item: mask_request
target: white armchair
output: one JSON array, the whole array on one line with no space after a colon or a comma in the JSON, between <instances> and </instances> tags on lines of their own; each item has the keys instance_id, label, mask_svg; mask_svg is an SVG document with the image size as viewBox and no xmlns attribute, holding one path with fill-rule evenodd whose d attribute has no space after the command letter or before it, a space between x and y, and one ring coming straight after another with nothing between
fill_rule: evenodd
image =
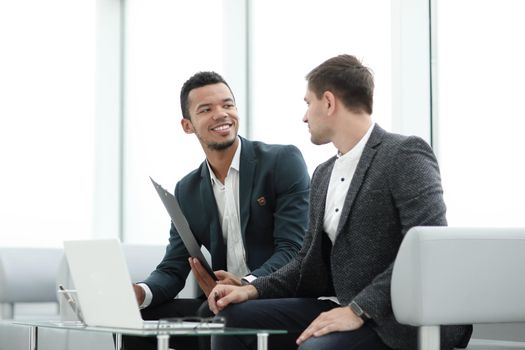
<instances>
[{"instance_id":1,"label":"white armchair","mask_svg":"<svg viewBox=\"0 0 525 350\"><path fill-rule=\"evenodd\" d=\"M69 288L74 288L62 248L22 247L17 248L0 248L0 350L20 350L29 348L28 328L12 324L12 320L31 319L58 319L56 303L57 299L56 291L58 282ZM78 350L101 349L114 349L113 342L110 335L96 332L79 332L48 329L41 329L40 333L39 349L70 349L74 348ZM132 281L139 281L145 278L152 272L165 254L165 245L123 244L123 248ZM197 292L197 285L191 273L186 282L185 288L178 294L182 297L193 297ZM28 315L17 312L20 306L25 306L29 311Z\"/></svg>"},{"instance_id":2,"label":"white armchair","mask_svg":"<svg viewBox=\"0 0 525 350\"><path fill-rule=\"evenodd\" d=\"M402 243L393 267L391 288L392 306L396 318L400 323L419 327L419 350L440 350L440 325L450 325L482 323L508 323L525 321L525 229L493 228L413 227L406 235ZM472 340L467 349L525 349L525 344L507 341L497 341L487 342Z\"/></svg>"},{"instance_id":3,"label":"white armchair","mask_svg":"<svg viewBox=\"0 0 525 350\"><path fill-rule=\"evenodd\" d=\"M11 319L15 317L15 305L21 303L50 303L56 301L56 291L54 282L62 254L62 249L57 248L5 247L0 249L0 319Z\"/></svg>"}]
</instances>

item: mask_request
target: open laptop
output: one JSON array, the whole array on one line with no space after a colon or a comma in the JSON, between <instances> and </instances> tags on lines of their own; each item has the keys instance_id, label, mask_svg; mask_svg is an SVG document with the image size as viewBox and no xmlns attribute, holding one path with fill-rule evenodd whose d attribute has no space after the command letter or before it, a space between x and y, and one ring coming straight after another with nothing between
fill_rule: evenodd
<instances>
[{"instance_id":1,"label":"open laptop","mask_svg":"<svg viewBox=\"0 0 525 350\"><path fill-rule=\"evenodd\" d=\"M79 305L82 312L85 324L89 326L114 327L137 329L154 329L158 327L166 328L195 329L222 328L224 323L179 322L175 323L160 323L156 321L143 321L140 314L125 258L120 242L116 239L106 239L102 240L90 240L64 241L64 248L71 275L77 291Z\"/></svg>"}]
</instances>

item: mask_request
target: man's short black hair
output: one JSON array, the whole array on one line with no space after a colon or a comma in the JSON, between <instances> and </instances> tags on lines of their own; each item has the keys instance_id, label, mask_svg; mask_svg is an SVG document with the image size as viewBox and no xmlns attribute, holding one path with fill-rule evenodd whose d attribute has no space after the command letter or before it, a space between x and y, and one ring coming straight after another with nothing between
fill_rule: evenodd
<instances>
[{"instance_id":1,"label":"man's short black hair","mask_svg":"<svg viewBox=\"0 0 525 350\"><path fill-rule=\"evenodd\" d=\"M206 71L202 72L199 72L195 74L187 80L181 88L180 99L181 108L183 117L187 119L191 119L188 107L188 97L191 90L205 86L215 84L222 83L226 85L230 91L234 99L235 99L232 91L228 84L223 78L222 76L215 72L211 71Z\"/></svg>"}]
</instances>

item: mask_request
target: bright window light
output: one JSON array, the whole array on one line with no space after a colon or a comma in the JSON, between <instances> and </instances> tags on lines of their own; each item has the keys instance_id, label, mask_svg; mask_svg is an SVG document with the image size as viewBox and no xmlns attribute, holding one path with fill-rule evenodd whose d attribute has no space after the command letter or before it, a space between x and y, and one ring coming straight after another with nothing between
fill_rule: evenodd
<instances>
[{"instance_id":1,"label":"bright window light","mask_svg":"<svg viewBox=\"0 0 525 350\"><path fill-rule=\"evenodd\" d=\"M436 144L440 161L448 213L449 226L525 226L524 206L525 188L525 163L523 159L525 140L523 133L525 126L525 107L522 102L524 91L522 86L525 79L525 47L523 43L525 2L512 0L488 1L465 0L461 1L437 1L437 79L438 89L435 93L437 104L437 135Z\"/></svg>"},{"instance_id":2,"label":"bright window light","mask_svg":"<svg viewBox=\"0 0 525 350\"><path fill-rule=\"evenodd\" d=\"M0 41L2 48L0 63L0 148L2 167L0 186L0 245L60 245L63 239L83 238L91 236L92 226L94 143L94 134L95 18L96 2L75 0L52 0L46 1L29 0L25 1L0 1Z\"/></svg>"},{"instance_id":3,"label":"bright window light","mask_svg":"<svg viewBox=\"0 0 525 350\"><path fill-rule=\"evenodd\" d=\"M306 108L303 98L306 90L305 76L312 69L330 57L345 53L354 55L374 71L376 86L373 119L386 129L391 130L391 3L380 0L367 1L353 0L342 1L338 0L317 1L313 0L266 0L251 2L252 9L253 31L251 39L252 53L251 77L252 117L252 137L269 143L295 144L302 152L311 174L317 165L334 155L336 151L333 145L317 146L311 144L307 126L302 121Z\"/></svg>"},{"instance_id":4,"label":"bright window light","mask_svg":"<svg viewBox=\"0 0 525 350\"><path fill-rule=\"evenodd\" d=\"M172 193L177 182L190 171L198 167L206 157L195 136L184 134L180 125L181 118L179 94L184 81L198 71L211 70L224 74L224 49L225 45L222 1L212 0L178 1L166 0L131 0L126 2L125 104L124 163L124 239L128 242L167 242L170 220L149 179L150 175Z\"/></svg>"}]
</instances>

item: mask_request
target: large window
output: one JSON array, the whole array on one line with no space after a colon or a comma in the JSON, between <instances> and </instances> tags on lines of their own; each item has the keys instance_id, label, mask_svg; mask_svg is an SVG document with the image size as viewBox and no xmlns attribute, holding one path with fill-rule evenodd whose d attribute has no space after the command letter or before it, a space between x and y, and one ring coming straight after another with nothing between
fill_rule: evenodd
<instances>
[{"instance_id":1,"label":"large window","mask_svg":"<svg viewBox=\"0 0 525 350\"><path fill-rule=\"evenodd\" d=\"M61 245L62 240L68 238L86 238L91 236L93 219L94 137L95 21L95 2L74 0L22 1L0 1L0 43L2 50L0 57L0 157L2 164L0 187L0 245L32 244L37 245Z\"/></svg>"},{"instance_id":2,"label":"large window","mask_svg":"<svg viewBox=\"0 0 525 350\"><path fill-rule=\"evenodd\" d=\"M125 55L124 187L123 195L124 203L124 239L129 242L167 242L170 220L149 179L149 175L172 193L177 181L200 164L205 156L195 136L184 134L180 125L181 116L179 98L180 89L185 80L198 71L213 70L222 73L228 82L229 78L225 73L224 50L226 44L223 2L215 0L182 1L162 0L130 0L126 2Z\"/></svg>"},{"instance_id":3,"label":"large window","mask_svg":"<svg viewBox=\"0 0 525 350\"><path fill-rule=\"evenodd\" d=\"M391 12L390 3L381 0L365 1L353 0L349 1L329 0L322 1L310 0L295 0L291 1L267 0L251 2L251 67L250 71L251 91L251 134L253 138L272 143L289 143L297 145L303 153L310 172L320 163L335 154L336 151L332 144L320 147L312 145L307 127L302 121L306 107L303 99L306 89L305 75L316 66L330 57L344 53L355 55L374 71L376 86L373 119L386 129L391 130Z\"/></svg>"},{"instance_id":4,"label":"large window","mask_svg":"<svg viewBox=\"0 0 525 350\"><path fill-rule=\"evenodd\" d=\"M399 44L406 22L396 13L407 0L342 1L338 0L312 1L197 0L188 2L167 0L99 0L95 2L52 0L44 2L31 0L23 2L3 2L0 6L0 41L3 47L0 62L0 116L0 144L3 174L0 183L0 244L36 244L59 245L63 239L115 236L120 234L127 242L166 242L169 220L149 181L150 175L171 191L179 179L200 164L205 157L194 135L185 135L180 128L179 92L182 82L199 70L216 70L224 75L235 93L241 119L241 135L271 143L289 143L297 145L304 154L309 170L335 153L333 146L312 146L306 125L301 122L305 109L303 98L306 86L304 76L314 67L329 57L342 53L355 54L375 72L376 80L374 120L388 130L403 131L399 117L406 109L393 96L401 95L398 62L407 65ZM427 18L409 13L411 18Z\"/></svg>"},{"instance_id":5,"label":"large window","mask_svg":"<svg viewBox=\"0 0 525 350\"><path fill-rule=\"evenodd\" d=\"M525 190L525 164L524 160L525 140L522 133L525 128L525 107L522 102L524 91L522 86L525 79L525 47L523 43L525 2L512 0L488 1L465 0L461 1L436 1L437 19L435 31L437 39L436 53L437 88L434 92L434 102L437 106L435 145L440 161L448 213L449 224L458 226L525 226L524 206Z\"/></svg>"},{"instance_id":6,"label":"large window","mask_svg":"<svg viewBox=\"0 0 525 350\"><path fill-rule=\"evenodd\" d=\"M204 0L185 2L166 0L127 0L126 5L124 160L124 238L128 241L166 241L169 219L147 177L152 176L171 191L179 179L200 164L204 155L194 135L185 135L180 128L179 90L182 84L190 75L201 70L217 70L229 81L236 96L241 120L241 135L271 143L289 143L297 145L303 152L310 170L336 152L333 146L315 147L311 145L307 128L301 121L305 108L303 99L306 86L304 77L309 70L331 56L342 53L355 54L374 70L376 78L375 120L389 130L391 125L390 80L390 38L391 14L390 7L382 1L331 1L321 3L316 1L250 1L246 11L246 1L230 0ZM242 60L248 52L249 64ZM244 104L247 93L249 104L245 108Z\"/></svg>"}]
</instances>

